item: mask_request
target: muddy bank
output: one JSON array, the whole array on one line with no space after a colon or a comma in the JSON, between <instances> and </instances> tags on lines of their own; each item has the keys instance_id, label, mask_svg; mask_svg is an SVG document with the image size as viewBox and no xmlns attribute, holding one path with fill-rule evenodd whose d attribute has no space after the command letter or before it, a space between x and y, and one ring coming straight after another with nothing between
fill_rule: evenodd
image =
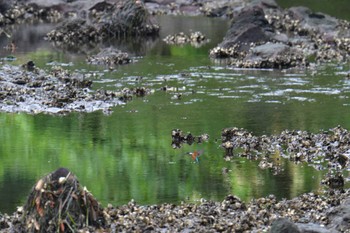
<instances>
[{"instance_id":1,"label":"muddy bank","mask_svg":"<svg viewBox=\"0 0 350 233\"><path fill-rule=\"evenodd\" d=\"M295 232L345 232L350 227L347 219L350 212L350 190L334 191L321 194L308 193L292 199L279 201L272 195L258 199L254 199L247 203L243 202L236 196L228 195L221 203L202 199L197 203L165 204L145 206L140 206L133 200L122 206L115 206L109 205L103 208L87 189L81 186L77 178L71 172L64 168L60 168L39 180L34 186L28 198L27 204L23 207L19 207L16 212L11 215L5 214L0 214L0 232L68 232L72 231L83 232L176 232L180 231L193 232L258 232L267 231L272 228L273 232L283 232L275 229L295 228Z\"/></svg>"},{"instance_id":2,"label":"muddy bank","mask_svg":"<svg viewBox=\"0 0 350 233\"><path fill-rule=\"evenodd\" d=\"M59 67L53 67L49 72L35 67L35 63L31 61L20 67L5 65L0 68L0 72L1 76L0 81L0 111L5 112L24 112L32 114L44 113L53 114L63 114L71 112L91 112L101 110L105 113L110 113L112 107L123 104L127 101L131 100L134 96L143 96L151 92L150 90L142 87L136 87L133 89L126 89L113 91L109 91L101 89L97 90L92 89L93 82L89 78L90 74L71 73Z\"/></svg>"},{"instance_id":3,"label":"muddy bank","mask_svg":"<svg viewBox=\"0 0 350 233\"><path fill-rule=\"evenodd\" d=\"M222 42L215 48L210 51L211 58L228 58L230 64L237 67L252 68L276 68L305 67L314 64L328 62L348 62L350 58L350 23L344 20L340 20L325 14L317 12L313 12L309 9L305 7L294 7L287 9L282 9L272 0L265 0L251 5L245 8L234 18L228 31Z\"/></svg>"}]
</instances>

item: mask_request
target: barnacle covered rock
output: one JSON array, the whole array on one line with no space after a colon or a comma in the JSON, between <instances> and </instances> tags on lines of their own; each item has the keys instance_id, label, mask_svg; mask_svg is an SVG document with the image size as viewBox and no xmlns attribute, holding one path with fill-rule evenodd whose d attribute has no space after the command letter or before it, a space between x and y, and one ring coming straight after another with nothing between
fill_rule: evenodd
<instances>
[{"instance_id":1,"label":"barnacle covered rock","mask_svg":"<svg viewBox=\"0 0 350 233\"><path fill-rule=\"evenodd\" d=\"M100 226L104 224L104 219L103 210L100 204L86 188L81 186L76 176L67 169L65 168L60 168L55 171L40 179L33 188L23 209L23 227L26 232L54 232L58 231L63 232L74 231L74 229L85 227L89 225Z\"/></svg>"}]
</instances>

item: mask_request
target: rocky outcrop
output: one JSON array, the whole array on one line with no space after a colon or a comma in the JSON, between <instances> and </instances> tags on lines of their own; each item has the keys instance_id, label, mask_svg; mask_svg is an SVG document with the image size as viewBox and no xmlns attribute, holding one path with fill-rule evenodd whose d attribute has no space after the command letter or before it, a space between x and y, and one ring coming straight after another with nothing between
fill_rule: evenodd
<instances>
[{"instance_id":1,"label":"rocky outcrop","mask_svg":"<svg viewBox=\"0 0 350 233\"><path fill-rule=\"evenodd\" d=\"M101 41L107 38L117 38L129 36L145 36L158 35L159 27L151 17L141 1L127 0L120 0L113 4L108 4L104 2L100 2L92 6L86 13L86 17L81 17L74 19L69 19L47 34L47 39L58 43L75 45L80 44L84 44L92 41L97 42Z\"/></svg>"},{"instance_id":2,"label":"rocky outcrop","mask_svg":"<svg viewBox=\"0 0 350 233\"><path fill-rule=\"evenodd\" d=\"M329 211L329 218L331 223L329 224L329 228L334 231L345 232L345 231L350 229L350 198L347 198L341 205Z\"/></svg>"},{"instance_id":3,"label":"rocky outcrop","mask_svg":"<svg viewBox=\"0 0 350 233\"><path fill-rule=\"evenodd\" d=\"M98 65L120 65L127 64L131 62L131 58L130 58L128 53L123 52L117 49L110 48L106 48L101 50L98 54L91 56L90 55L87 59L88 63Z\"/></svg>"},{"instance_id":4,"label":"rocky outcrop","mask_svg":"<svg viewBox=\"0 0 350 233\"><path fill-rule=\"evenodd\" d=\"M328 224L321 225L316 223L303 223L297 222L295 223L286 218L278 218L272 223L270 233L328 233L343 232L347 232L350 228L350 221L349 223L350 215L350 200L348 196L345 200L342 200L340 204L333 208L330 208L327 214Z\"/></svg>"},{"instance_id":5,"label":"rocky outcrop","mask_svg":"<svg viewBox=\"0 0 350 233\"><path fill-rule=\"evenodd\" d=\"M24 112L32 114L44 113L51 114L65 114L71 112L91 112L101 110L107 114L111 112L111 108L129 101L134 96L143 96L150 93L149 89L141 87L130 89L125 89L118 91L109 91L101 89L94 91L90 88L93 83L86 74L71 73L59 67L53 67L49 72L36 68L34 63L31 61L20 67L5 65L0 69L0 112Z\"/></svg>"},{"instance_id":6,"label":"rocky outcrop","mask_svg":"<svg viewBox=\"0 0 350 233\"><path fill-rule=\"evenodd\" d=\"M263 0L242 10L242 12L233 19L231 26L223 40L218 46L210 51L210 56L215 59L220 58L230 58L229 64L239 67L250 68L277 68L304 67L316 62L340 62L349 61L350 47L350 23L346 21L337 19L322 13L316 13L304 7L295 7L284 10L280 8L271 0L267 3Z\"/></svg>"}]
</instances>

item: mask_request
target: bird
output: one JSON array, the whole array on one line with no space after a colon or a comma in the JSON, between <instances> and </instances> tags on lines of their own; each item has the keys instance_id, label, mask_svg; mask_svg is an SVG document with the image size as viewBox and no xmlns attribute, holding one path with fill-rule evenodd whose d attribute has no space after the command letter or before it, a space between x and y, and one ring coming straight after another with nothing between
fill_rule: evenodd
<instances>
[{"instance_id":1,"label":"bird","mask_svg":"<svg viewBox=\"0 0 350 233\"><path fill-rule=\"evenodd\" d=\"M200 157L203 153L203 150L196 151L196 150L192 152L187 152L188 155L192 155L191 156L194 162L198 163L199 161L199 155Z\"/></svg>"}]
</instances>

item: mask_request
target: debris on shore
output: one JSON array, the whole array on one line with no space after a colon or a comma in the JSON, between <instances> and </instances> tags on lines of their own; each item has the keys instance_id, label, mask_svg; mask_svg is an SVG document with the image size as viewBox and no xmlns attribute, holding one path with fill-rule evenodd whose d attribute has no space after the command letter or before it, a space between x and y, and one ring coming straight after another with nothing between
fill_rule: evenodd
<instances>
[{"instance_id":1,"label":"debris on shore","mask_svg":"<svg viewBox=\"0 0 350 233\"><path fill-rule=\"evenodd\" d=\"M104 209L87 189L81 186L75 175L65 168L60 168L40 179L34 186L24 207L18 207L17 211L11 215L5 214L0 214L0 232L151 232L172 232L177 231L200 232L267 232L277 224L286 224L296 229L303 229L307 228L312 230L321 229L325 232L345 232L349 227L347 217L350 212L350 190L326 192L322 194L306 193L290 200L282 200L278 201L274 195L251 200L247 204L234 195L228 195L222 202L218 202L202 199L198 203L164 204L144 206L139 205L133 200L123 206L114 206L109 204ZM288 221L280 221L284 218Z\"/></svg>"},{"instance_id":2,"label":"debris on shore","mask_svg":"<svg viewBox=\"0 0 350 233\"><path fill-rule=\"evenodd\" d=\"M93 196L86 188L81 186L76 176L67 169L65 168L60 168L55 171L40 179L33 188L23 209L22 224L23 231L28 232L73 232L81 228L89 226L94 226L99 227L104 225L104 219L103 208Z\"/></svg>"}]
</instances>

